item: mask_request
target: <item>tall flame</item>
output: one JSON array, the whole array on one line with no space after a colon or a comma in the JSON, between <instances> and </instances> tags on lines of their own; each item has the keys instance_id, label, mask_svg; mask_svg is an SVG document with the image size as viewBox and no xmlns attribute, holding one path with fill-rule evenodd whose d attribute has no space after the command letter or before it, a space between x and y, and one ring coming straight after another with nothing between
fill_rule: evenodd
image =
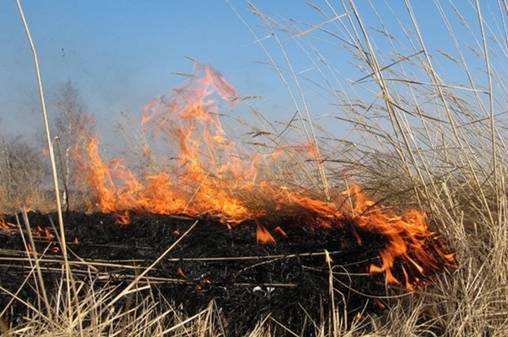
<instances>
[{"instance_id":1,"label":"tall flame","mask_svg":"<svg viewBox=\"0 0 508 337\"><path fill-rule=\"evenodd\" d=\"M453 263L453 256L445 254L440 246L429 248L429 240L436 236L428 228L423 211L411 210L399 215L375 203L364 195L359 186L353 185L333 202L324 201L284 187L261 177L260 170L262 162L273 161L284 153L283 148L278 148L268 155L241 156L234 144L227 138L219 116L218 105L213 98L218 96L223 102L233 105L240 99L235 90L220 74L210 67L198 67L195 76L171 95L156 98L145 107L141 122L145 132L150 132L156 137L163 136L177 148L174 165L162 170L148 170L142 174L134 174L121 159L107 163L101 158L98 138L92 138L86 145L87 160L83 164L86 172L86 177L96 199L96 206L100 211L117 214L120 223L128 223L128 212L197 216L208 213L231 227L250 219L255 220L274 212L282 213L297 210L309 215L309 225L330 228L341 225L346 221L353 222L358 229L379 234L387 238L387 244L379 253L380 263L370 265L370 273L384 273L386 282L393 285L402 282L410 289L429 273L443 265ZM257 222L257 240L261 243L274 243L275 239L267 228ZM304 146L310 156L314 151L312 146ZM359 245L363 244L360 236L356 236ZM277 232L287 235L279 226ZM150 153L151 148L145 148L145 153Z\"/></svg>"}]
</instances>

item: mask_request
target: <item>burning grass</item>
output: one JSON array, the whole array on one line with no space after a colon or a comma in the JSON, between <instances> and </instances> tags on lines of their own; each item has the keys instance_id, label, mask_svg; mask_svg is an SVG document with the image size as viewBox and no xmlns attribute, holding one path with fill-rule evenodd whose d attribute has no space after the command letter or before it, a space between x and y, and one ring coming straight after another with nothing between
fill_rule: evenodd
<instances>
[{"instance_id":1,"label":"burning grass","mask_svg":"<svg viewBox=\"0 0 508 337\"><path fill-rule=\"evenodd\" d=\"M146 106L141 122L144 137L140 158L107 160L102 155L99 139L88 134L74 152L79 179L88 185L88 213L68 213L65 230L70 258L67 270L60 254L62 245L48 215L8 216L0 220L2 240L2 302L8 304L0 317L9 317L13 336L52 335L215 336L232 335L269 336L273 335L360 336L505 336L508 325L507 210L506 127L503 118L505 46L506 32L492 27L504 27L506 3L498 2L500 19L492 24L477 1L470 16L454 3L433 2L455 50L434 54L426 43L410 0L401 5L408 15L402 28L410 50L402 49L376 10L364 17L353 1L343 1L342 7L312 5L325 22L303 29L293 21L286 23L272 18L249 2L249 8L265 25L285 57L278 60L239 12L235 11L261 47L293 99L296 115L281 128L269 123L252 134L276 144L251 153L232 142L222 126L223 112L245 101L213 68L200 66L189 81L169 95L156 98ZM305 97L304 79L316 84L316 79L296 72L285 48L293 42L309 57L319 81L341 111L332 118L350 123L360 138L344 139L314 130L318 128ZM319 33L356 57L354 61L361 73L358 81L345 80L324 55L305 43L304 36ZM471 42L474 60L458 45L457 25L475 35L474 22L463 21L476 16L480 28ZM464 84L449 80L437 64L442 53L455 74L465 72ZM301 122L304 143L287 142L286 134L295 128L293 120ZM380 30L364 22L366 17L381 19ZM375 46L393 47L390 57ZM332 82L347 86L340 93ZM475 69L484 64L485 74Z\"/></svg>"},{"instance_id":2,"label":"burning grass","mask_svg":"<svg viewBox=\"0 0 508 337\"><path fill-rule=\"evenodd\" d=\"M413 291L428 284L434 275L455 264L455 259L443 239L430 230L425 214L413 208L400 213L368 198L357 184L353 184L343 193L310 194L309 189L291 189L271 179L265 168L275 169L277 161L284 157L283 150L276 148L269 154L249 156L241 154L224 132L213 96L217 96L232 104L239 99L234 89L211 67L198 66L197 74L170 97L160 97L148 104L143 117L143 126L153 125L149 132L175 140L176 162L159 171L134 174L120 158L105 163L100 154L98 139L92 136L84 146L85 156L76 151L79 166L93 197L90 210L104 213L92 215L70 213L66 215L66 238L76 238L69 246L74 281L92 279L97 283L122 284L127 282L128 287L157 284L158 292L189 315L204 310L212 301L223 314L225 332L237 335L247 332L268 315L294 330L307 317L318 321L320 312L340 308L351 319L363 314L383 311L388 286ZM39 273L39 287L50 290L57 286L50 275L59 273L61 248L55 242L57 232L48 216L22 214L26 233L20 237L11 233L9 224L19 222L19 217L6 218L2 223L8 238L1 247L11 253L2 260L17 260L19 265L3 264L8 272L1 277L4 288L13 293L32 264L30 256L34 256ZM315 160L320 156L312 145L303 145L309 157ZM181 242L182 234L194 219L193 231ZM37 293L25 292L16 296L26 299L37 297ZM24 247L28 253L29 259L12 253ZM38 252L48 252L44 258L37 260ZM166 258L166 247L171 247L171 258ZM12 315L20 315L20 309L13 309ZM330 289L342 296L330 295ZM152 150L145 146L146 155Z\"/></svg>"},{"instance_id":3,"label":"burning grass","mask_svg":"<svg viewBox=\"0 0 508 337\"><path fill-rule=\"evenodd\" d=\"M358 185L352 185L348 190L332 197L334 201L324 201L275 183L261 174L261 165L273 168L276 160L284 154L277 148L267 155L242 156L232 141L226 137L217 109L218 104L212 98L214 94L232 104L240 98L235 89L218 73L210 67L199 66L193 78L169 97L160 97L148 104L142 119L143 126L153 125L153 129L145 131L164 135L169 139L176 139L176 164L158 172L146 172L141 179L125 166L122 160L116 159L108 164L104 162L99 153L97 140L93 137L86 146L88 156L81 159L83 171L96 198L96 206L100 211L117 214L118 221L123 224L129 223L129 213L198 216L206 214L219 219L225 225L234 228L247 221L257 222L257 241L264 244L275 243L274 235L258 220L271 213L283 218L293 218L295 223L291 226L331 228L338 227L352 231L359 246L364 244L359 232L373 233L385 237L386 245L379 253L381 262L370 266L370 273L384 273L387 284L404 284L409 290L420 284L426 276L454 262L453 256L429 229L423 212L412 209L399 215L367 198ZM319 160L319 155L312 143L302 147L314 150L309 153L311 159ZM275 217L270 227L277 227L285 233L295 229L281 227ZM393 269L400 269L402 276L394 277Z\"/></svg>"}]
</instances>

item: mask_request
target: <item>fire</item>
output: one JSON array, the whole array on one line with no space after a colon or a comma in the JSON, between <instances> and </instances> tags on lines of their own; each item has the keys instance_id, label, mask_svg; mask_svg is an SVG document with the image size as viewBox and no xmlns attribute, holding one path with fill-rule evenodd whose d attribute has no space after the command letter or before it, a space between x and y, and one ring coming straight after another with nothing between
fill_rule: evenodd
<instances>
[{"instance_id":1,"label":"fire","mask_svg":"<svg viewBox=\"0 0 508 337\"><path fill-rule=\"evenodd\" d=\"M271 244L275 243L275 239L274 238L271 234L265 227L258 223L257 225L256 232L256 239L258 243L267 244Z\"/></svg>"},{"instance_id":2,"label":"fire","mask_svg":"<svg viewBox=\"0 0 508 337\"><path fill-rule=\"evenodd\" d=\"M55 236L49 228L41 228L40 226L36 226L35 229L32 230L32 234L34 237L44 239L49 241L53 241L55 238Z\"/></svg>"},{"instance_id":3,"label":"fire","mask_svg":"<svg viewBox=\"0 0 508 337\"><path fill-rule=\"evenodd\" d=\"M4 217L0 214L0 230L9 231L14 229L15 227L14 225L6 221Z\"/></svg>"},{"instance_id":4,"label":"fire","mask_svg":"<svg viewBox=\"0 0 508 337\"><path fill-rule=\"evenodd\" d=\"M164 168L147 168L144 172L136 173L129 168L123 160L116 159L108 163L101 158L98 138L91 138L86 145L87 158L82 164L89 185L95 197L97 210L115 214L118 223L126 224L130 222L129 213L152 213L170 215L199 216L205 214L215 217L232 228L247 220L256 220L256 238L259 243L275 243L275 238L257 219L276 213L281 214L295 212L308 215L309 225L326 229L350 223L359 246L364 245L360 231L379 234L388 241L379 254L379 262L369 266L372 274L384 274L386 283L391 284L402 283L408 288L421 284L426 276L444 265L453 263L453 256L443 253L446 249L434 242L437 235L429 230L424 213L417 210L409 210L400 215L376 203L365 196L359 186L353 185L331 202L312 197L301 191L294 191L265 177L262 168L270 165L283 155L287 148L279 147L269 154L249 156L241 153L227 136L221 123L218 100L232 107L240 99L236 91L220 74L210 67L199 66L194 77L181 87L175 90L173 95L159 97L151 101L144 109L141 124L145 133L162 143L172 145L165 151L175 160ZM304 153L314 159L318 152L314 145L299 145L299 153ZM279 226L273 231L281 236L291 235ZM142 153L148 157L153 154L154 150L145 145Z\"/></svg>"},{"instance_id":5,"label":"fire","mask_svg":"<svg viewBox=\"0 0 508 337\"><path fill-rule=\"evenodd\" d=\"M388 238L388 244L380 253L381 265L370 265L370 273L385 273L386 283L398 285L399 281L392 273L397 259L404 262L401 266L406 288L410 288L422 281L416 276L411 279L406 268L415 269L423 278L427 271L438 270L443 264L454 265L454 255L442 253L438 244L434 247L428 247L429 239L437 237L435 233L429 231L424 213L415 209L410 209L399 216L390 210L384 209L365 197L359 186L353 185L347 192L355 195L356 203L353 207L354 219L359 227L375 233L381 233ZM433 253L432 249L438 250Z\"/></svg>"},{"instance_id":6,"label":"fire","mask_svg":"<svg viewBox=\"0 0 508 337\"><path fill-rule=\"evenodd\" d=\"M116 222L117 223L123 225L127 225L131 223L130 215L128 211L123 212L125 213L120 214L116 214L114 215Z\"/></svg>"}]
</instances>

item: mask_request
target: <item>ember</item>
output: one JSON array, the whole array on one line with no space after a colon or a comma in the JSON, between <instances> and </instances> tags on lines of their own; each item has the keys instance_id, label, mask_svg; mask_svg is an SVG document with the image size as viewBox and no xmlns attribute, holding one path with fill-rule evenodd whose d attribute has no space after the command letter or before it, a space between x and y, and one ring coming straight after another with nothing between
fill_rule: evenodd
<instances>
[{"instance_id":1,"label":"ember","mask_svg":"<svg viewBox=\"0 0 508 337\"><path fill-rule=\"evenodd\" d=\"M14 229L15 227L14 225L6 221L3 215L0 214L0 230L7 231Z\"/></svg>"}]
</instances>

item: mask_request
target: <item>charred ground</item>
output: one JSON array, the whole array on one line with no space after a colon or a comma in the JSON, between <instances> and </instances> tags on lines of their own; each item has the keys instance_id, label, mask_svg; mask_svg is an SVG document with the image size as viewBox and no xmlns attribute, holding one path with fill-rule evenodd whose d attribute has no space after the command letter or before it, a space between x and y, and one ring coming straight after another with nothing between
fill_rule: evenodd
<instances>
[{"instance_id":1,"label":"charred ground","mask_svg":"<svg viewBox=\"0 0 508 337\"><path fill-rule=\"evenodd\" d=\"M358 312L379 312L384 305L379 298L386 295L387 291L382 274L369 275L369 266L378 261L378 254L387 242L382 235L355 228L353 220L345 220L339 225L326 229L309 225L307 215L284 217L274 216L252 221L247 221L231 228L208 216L200 217L196 226L141 282L153 284L160 293L186 314L193 314L205 307L213 300L227 319L228 330L240 333L253 328L254 324L269 314L290 326L300 326L304 318L303 307L314 319L330 306L329 285L330 268L326 260L326 250L331 258L335 289L339 291L336 304L349 312L352 318ZM66 232L74 273L82 280L91 281L90 274L96 282L123 285L132 280L178 239L197 220L192 218L155 215L131 215L131 225L119 225L113 215L99 213L89 214L71 212L65 215ZM0 231L2 257L0 279L1 286L15 293L30 269L21 234L14 227L12 231ZM35 238L37 253L46 252L41 262L48 288L55 287L61 276L61 258L57 238L50 240L39 233L55 233L53 222L54 214L29 213L30 227L38 233ZM260 244L256 242L256 228L260 224L270 231L276 240L276 244ZM33 287L24 287L18 296L30 302L35 302L37 297ZM12 311L11 315L21 315L25 310L20 304ZM2 293L0 303L5 306L10 298ZM6 221L16 225L16 216L7 216Z\"/></svg>"}]
</instances>

